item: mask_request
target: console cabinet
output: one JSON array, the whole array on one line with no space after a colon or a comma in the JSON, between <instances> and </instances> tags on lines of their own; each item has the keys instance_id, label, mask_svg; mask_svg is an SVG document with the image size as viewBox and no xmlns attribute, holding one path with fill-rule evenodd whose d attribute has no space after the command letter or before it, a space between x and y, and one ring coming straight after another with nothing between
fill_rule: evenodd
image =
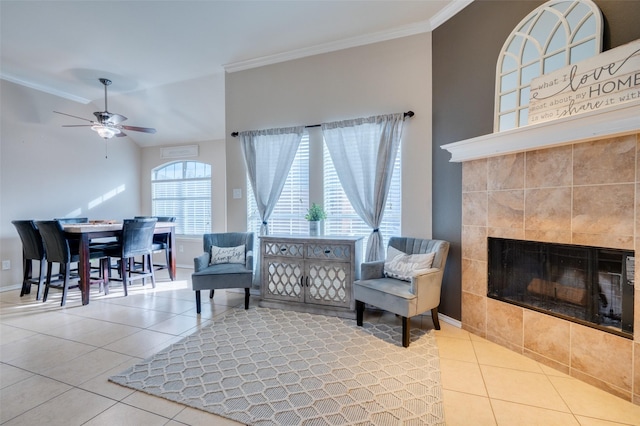
<instances>
[{"instance_id":1,"label":"console cabinet","mask_svg":"<svg viewBox=\"0 0 640 426\"><path fill-rule=\"evenodd\" d=\"M362 237L329 237L263 236L260 239L261 265L261 297L260 306L290 309L306 312L333 315L349 318L355 318L355 303L352 286L354 280L358 280L362 258Z\"/></svg>"}]
</instances>

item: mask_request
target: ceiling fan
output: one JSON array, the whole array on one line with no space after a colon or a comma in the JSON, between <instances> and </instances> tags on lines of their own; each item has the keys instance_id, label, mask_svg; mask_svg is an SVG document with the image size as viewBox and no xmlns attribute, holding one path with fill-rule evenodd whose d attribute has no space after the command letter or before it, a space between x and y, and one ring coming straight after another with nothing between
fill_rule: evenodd
<instances>
[{"instance_id":1,"label":"ceiling fan","mask_svg":"<svg viewBox=\"0 0 640 426\"><path fill-rule=\"evenodd\" d=\"M123 130L142 132L151 134L156 133L156 129L143 127L131 126L120 124L127 119L127 117L109 112L107 108L107 87L112 83L111 80L104 78L99 78L99 81L104 85L105 97L105 107L104 111L93 112L98 121L91 120L65 113L54 111L52 112L90 122L92 124L84 125L63 125L63 127L89 127L100 135L103 139L109 139L115 136L120 137L126 136Z\"/></svg>"}]
</instances>

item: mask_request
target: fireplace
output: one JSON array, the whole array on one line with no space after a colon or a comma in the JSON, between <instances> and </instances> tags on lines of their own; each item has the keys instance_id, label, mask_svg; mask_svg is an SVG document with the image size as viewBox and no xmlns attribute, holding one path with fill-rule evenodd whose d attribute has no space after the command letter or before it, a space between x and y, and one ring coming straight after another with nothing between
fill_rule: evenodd
<instances>
[{"instance_id":1,"label":"fireplace","mask_svg":"<svg viewBox=\"0 0 640 426\"><path fill-rule=\"evenodd\" d=\"M531 309L633 339L634 281L634 252L618 249L529 241L488 237L488 297Z\"/></svg>"},{"instance_id":2,"label":"fireplace","mask_svg":"<svg viewBox=\"0 0 640 426\"><path fill-rule=\"evenodd\" d=\"M488 237L607 248L634 253L640 242L640 103L587 114L465 140L444 146L452 155L452 161L462 163L461 300L461 324L464 329L627 400L640 404L640 333L631 334L620 327L619 331L578 320L569 320L553 312L543 313L535 305L530 308L515 301L501 300L488 296ZM640 313L640 291L634 297L634 309ZM633 330L640 330L640 315L634 315Z\"/></svg>"}]
</instances>

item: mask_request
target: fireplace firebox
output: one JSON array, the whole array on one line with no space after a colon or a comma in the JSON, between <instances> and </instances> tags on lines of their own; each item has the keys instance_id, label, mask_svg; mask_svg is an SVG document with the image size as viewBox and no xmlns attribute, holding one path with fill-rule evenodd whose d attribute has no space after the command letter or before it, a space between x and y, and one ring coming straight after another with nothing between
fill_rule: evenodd
<instances>
[{"instance_id":1,"label":"fireplace firebox","mask_svg":"<svg viewBox=\"0 0 640 426\"><path fill-rule=\"evenodd\" d=\"M634 252L618 249L517 240L488 237L488 297L552 315L629 338L633 338L634 278Z\"/></svg>"}]
</instances>

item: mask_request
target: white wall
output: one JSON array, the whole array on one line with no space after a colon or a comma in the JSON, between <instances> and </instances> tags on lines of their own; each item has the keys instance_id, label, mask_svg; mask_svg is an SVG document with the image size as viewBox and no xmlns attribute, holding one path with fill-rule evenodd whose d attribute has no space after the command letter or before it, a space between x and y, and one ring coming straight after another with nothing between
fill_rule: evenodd
<instances>
[{"instance_id":1,"label":"white wall","mask_svg":"<svg viewBox=\"0 0 640 426\"><path fill-rule=\"evenodd\" d=\"M0 272L0 289L21 284L22 266L21 243L11 221L19 219L48 219L64 216L86 216L92 219L121 219L140 214L140 149L127 137L108 140L108 158L105 158L105 142L88 128L62 128L61 124L78 124L78 120L54 114L54 110L90 118L97 107L90 104L84 105L8 82L0 79L1 120L0 125L0 260L10 260L12 269Z\"/></svg>"},{"instance_id":2,"label":"white wall","mask_svg":"<svg viewBox=\"0 0 640 426\"><path fill-rule=\"evenodd\" d=\"M311 124L413 110L416 115L405 123L402 150L402 234L418 237L431 237L431 58L431 33L426 33L398 39L227 74L226 83L226 124L227 132ZM230 198L233 188L246 188L246 172L238 140L228 135L226 141L227 165L227 205L228 229L233 231L246 229L246 197L236 200Z\"/></svg>"},{"instance_id":3,"label":"white wall","mask_svg":"<svg viewBox=\"0 0 640 426\"><path fill-rule=\"evenodd\" d=\"M161 165L177 161L197 161L207 163L212 166L212 216L211 220L212 232L226 232L226 177L225 140L212 140L186 144L185 145L198 145L198 156L182 158L161 158L161 147L150 147L142 149L142 163L140 179L141 185L141 196L142 214L150 215L152 211L151 194L151 173L153 169ZM193 268L193 259L202 253L203 247L202 238L190 238L176 237L177 248L176 259L178 266Z\"/></svg>"}]
</instances>

